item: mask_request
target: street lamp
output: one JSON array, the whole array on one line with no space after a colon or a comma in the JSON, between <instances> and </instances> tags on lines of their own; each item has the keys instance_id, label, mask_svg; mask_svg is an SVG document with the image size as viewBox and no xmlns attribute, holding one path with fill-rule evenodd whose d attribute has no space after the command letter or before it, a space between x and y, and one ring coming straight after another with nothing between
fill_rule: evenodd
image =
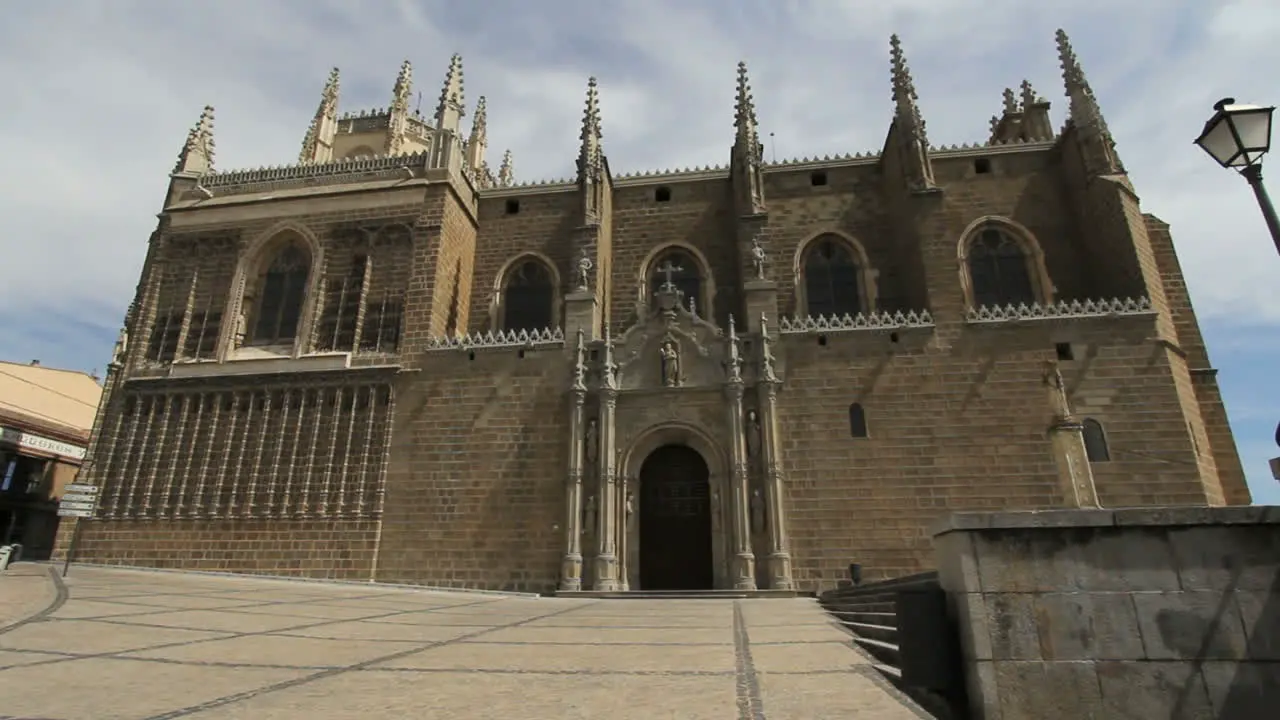
<instances>
[{"instance_id":1,"label":"street lamp","mask_svg":"<svg viewBox=\"0 0 1280 720\"><path fill-rule=\"evenodd\" d=\"M1261 158L1270 148L1272 117L1275 108L1236 104L1235 98L1224 98L1214 105L1215 114L1206 124L1196 143L1223 167L1235 169L1243 175L1253 189L1276 248L1280 253L1280 220L1262 182Z\"/></svg>"}]
</instances>

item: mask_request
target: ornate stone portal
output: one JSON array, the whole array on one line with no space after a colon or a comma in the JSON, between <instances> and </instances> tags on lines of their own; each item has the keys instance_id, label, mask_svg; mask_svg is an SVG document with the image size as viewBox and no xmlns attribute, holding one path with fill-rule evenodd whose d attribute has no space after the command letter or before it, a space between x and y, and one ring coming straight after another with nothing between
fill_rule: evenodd
<instances>
[{"instance_id":1,"label":"ornate stone portal","mask_svg":"<svg viewBox=\"0 0 1280 720\"><path fill-rule=\"evenodd\" d=\"M765 326L756 357L747 359L732 317L726 332L686 308L676 287L669 280L655 294L650 312L616 339L606 324L601 338L592 342L579 332L570 391L571 426L562 591L591 590L601 592L644 590L645 563L655 563L654 554L646 555L641 538L663 538L665 518L657 512L643 482L672 481L660 474L678 469L644 464L649 457L672 456L671 445L693 449L706 465L706 481L682 479L671 493L692 493L686 498L664 499L700 516L706 530L687 524L665 528L669 533L710 533L712 589L757 590L756 558L752 548L752 533L768 535L767 589L793 590L783 505L785 491L778 461L775 396L779 384ZM756 395L748 411L745 401L749 392ZM685 584L706 582L686 577Z\"/></svg>"}]
</instances>

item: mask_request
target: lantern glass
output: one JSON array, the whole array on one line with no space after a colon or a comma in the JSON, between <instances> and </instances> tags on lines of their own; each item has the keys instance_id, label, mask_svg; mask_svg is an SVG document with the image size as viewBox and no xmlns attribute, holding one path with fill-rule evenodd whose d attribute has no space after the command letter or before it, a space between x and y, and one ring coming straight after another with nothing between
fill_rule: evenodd
<instances>
[{"instance_id":1,"label":"lantern glass","mask_svg":"<svg viewBox=\"0 0 1280 720\"><path fill-rule=\"evenodd\" d=\"M1220 164L1225 167L1243 168L1257 163L1269 149L1271 135L1272 117L1275 108L1236 104L1229 100L1217 104L1215 114L1207 123L1196 143Z\"/></svg>"}]
</instances>

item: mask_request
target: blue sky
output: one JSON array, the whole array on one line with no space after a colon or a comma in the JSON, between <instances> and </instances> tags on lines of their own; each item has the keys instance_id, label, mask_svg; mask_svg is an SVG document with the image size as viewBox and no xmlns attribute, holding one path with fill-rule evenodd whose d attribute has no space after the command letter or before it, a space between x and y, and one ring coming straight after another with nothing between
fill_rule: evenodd
<instances>
[{"instance_id":1,"label":"blue sky","mask_svg":"<svg viewBox=\"0 0 1280 720\"><path fill-rule=\"evenodd\" d=\"M7 271L0 287L0 359L90 370L103 366L134 285L177 150L205 103L215 105L219 169L292 163L330 67L342 68L342 109L386 106L399 64L409 58L425 112L434 107L450 54L463 53L469 108L480 94L488 96L491 164L511 148L519 181L571 176L586 77L599 76L606 151L615 172L728 162L736 64L748 61L763 130L778 158L879 149L890 117L887 36L902 35L934 144L982 141L1005 88L1028 78L1053 104L1055 125L1063 121L1065 108L1053 39L1055 27L1068 29L1146 209L1169 221L1220 379L1256 501L1280 504L1280 484L1270 478L1266 459L1280 453L1271 440L1280 412L1280 264L1247 186L1190 145L1215 101L1226 94L1254 103L1280 103L1272 70L1280 65L1280 5L1271 0L1044 0L1030 13L1024 0L563 0L470 2L298 0L191 3L72 0L13 4L0 27L0 159L0 216L6 220L0 250Z\"/></svg>"}]
</instances>

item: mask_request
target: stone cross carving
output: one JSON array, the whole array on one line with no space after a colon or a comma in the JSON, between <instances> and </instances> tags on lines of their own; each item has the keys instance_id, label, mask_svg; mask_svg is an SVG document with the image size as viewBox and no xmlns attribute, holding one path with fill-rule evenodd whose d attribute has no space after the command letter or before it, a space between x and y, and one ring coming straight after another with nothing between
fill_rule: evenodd
<instances>
[{"instance_id":1,"label":"stone cross carving","mask_svg":"<svg viewBox=\"0 0 1280 720\"><path fill-rule=\"evenodd\" d=\"M586 248L583 248L580 256L577 262L577 289L583 291L588 290L590 286L590 272L594 268L594 264L590 257Z\"/></svg>"},{"instance_id":2,"label":"stone cross carving","mask_svg":"<svg viewBox=\"0 0 1280 720\"><path fill-rule=\"evenodd\" d=\"M683 267L675 265L668 259L662 266L657 268L657 272L665 275L665 279L661 289L662 291L669 292L676 290L673 280L673 275L683 271Z\"/></svg>"},{"instance_id":3,"label":"stone cross carving","mask_svg":"<svg viewBox=\"0 0 1280 720\"><path fill-rule=\"evenodd\" d=\"M678 387L680 383L680 363L679 350L674 340L665 339L659 349L661 361L662 381L664 387Z\"/></svg>"},{"instance_id":4,"label":"stone cross carving","mask_svg":"<svg viewBox=\"0 0 1280 720\"><path fill-rule=\"evenodd\" d=\"M765 279L765 269L766 253L760 242L758 237L753 237L751 241L751 253L754 270L757 279L761 280Z\"/></svg>"}]
</instances>

